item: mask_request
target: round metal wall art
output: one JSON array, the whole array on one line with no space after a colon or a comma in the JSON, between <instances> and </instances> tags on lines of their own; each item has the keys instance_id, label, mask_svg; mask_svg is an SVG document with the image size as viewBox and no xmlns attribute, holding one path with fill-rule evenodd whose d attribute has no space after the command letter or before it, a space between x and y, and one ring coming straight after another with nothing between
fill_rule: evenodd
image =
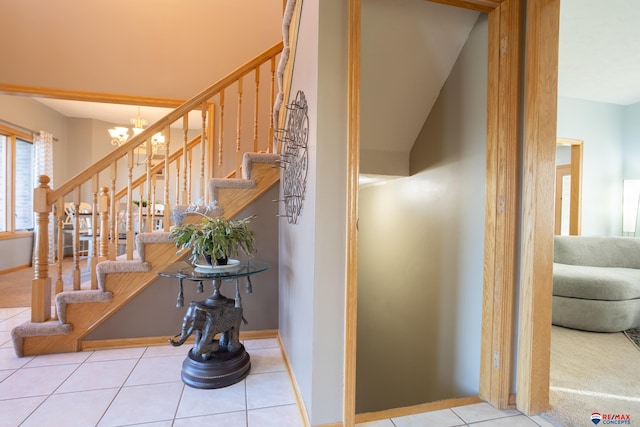
<instances>
[{"instance_id":1,"label":"round metal wall art","mask_svg":"<svg viewBox=\"0 0 640 427\"><path fill-rule=\"evenodd\" d=\"M308 166L308 151L307 147L308 139L308 108L305 96L302 91L298 91L295 100L286 106L287 111L286 128L280 132L282 144L280 164L283 169L283 198L285 214L289 223L296 224L301 212L305 195Z\"/></svg>"}]
</instances>

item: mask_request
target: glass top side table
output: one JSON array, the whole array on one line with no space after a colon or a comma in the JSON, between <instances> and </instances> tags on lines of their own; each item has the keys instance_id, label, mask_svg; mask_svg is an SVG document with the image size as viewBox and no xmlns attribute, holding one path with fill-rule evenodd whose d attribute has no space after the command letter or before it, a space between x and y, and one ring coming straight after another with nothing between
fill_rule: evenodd
<instances>
[{"instance_id":1,"label":"glass top side table","mask_svg":"<svg viewBox=\"0 0 640 427\"><path fill-rule=\"evenodd\" d=\"M159 276L179 279L179 291L176 305L180 307L184 305L183 286L185 280L198 282L198 292L202 292L203 282L211 280L213 287L213 293L203 301L191 301L184 317L181 332L168 341L174 346L181 346L191 335L195 335L195 342L183 364L181 377L184 383L192 387L206 389L223 387L239 382L248 375L250 368L250 357L239 340L240 326L244 319L238 280L246 277L246 293L252 293L252 285L250 276L268 270L269 264L264 261L251 259L247 261L230 260L231 264L227 266L195 266L183 261L170 264L156 272ZM235 282L235 298L226 298L220 291L223 282Z\"/></svg>"}]
</instances>

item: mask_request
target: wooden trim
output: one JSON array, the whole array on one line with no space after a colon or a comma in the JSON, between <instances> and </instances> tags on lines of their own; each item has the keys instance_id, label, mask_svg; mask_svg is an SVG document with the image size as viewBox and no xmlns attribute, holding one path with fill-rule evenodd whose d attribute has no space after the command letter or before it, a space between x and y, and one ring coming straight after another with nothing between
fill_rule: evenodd
<instances>
[{"instance_id":1,"label":"wooden trim","mask_svg":"<svg viewBox=\"0 0 640 427\"><path fill-rule=\"evenodd\" d=\"M493 303L494 297L495 258L496 210L497 190L496 183L497 165L495 152L498 130L498 116L499 48L499 12L495 12L488 15L488 71L487 94L487 138L486 142L485 227L483 282L483 302L482 317L479 396L489 401L492 385L493 321L495 315Z\"/></svg>"},{"instance_id":2,"label":"wooden trim","mask_svg":"<svg viewBox=\"0 0 640 427\"><path fill-rule=\"evenodd\" d=\"M359 181L360 115L360 84L361 62L361 0L349 0L348 52L347 111L347 214L346 259L345 319L344 356L343 420L344 426L351 427L355 425L356 403L356 366L358 268L357 260L358 252L358 239L357 230L359 195Z\"/></svg>"},{"instance_id":3,"label":"wooden trim","mask_svg":"<svg viewBox=\"0 0 640 427\"><path fill-rule=\"evenodd\" d=\"M81 341L79 346L81 351L89 351L124 348L156 346L167 346L168 340L174 336L157 336L155 337L127 338L116 339L90 340ZM259 330L257 331L240 331L240 340L278 338L278 330ZM193 336L187 339L184 343L192 343L196 341Z\"/></svg>"},{"instance_id":4,"label":"wooden trim","mask_svg":"<svg viewBox=\"0 0 640 427\"><path fill-rule=\"evenodd\" d=\"M571 147L571 189L570 212L570 235L581 235L581 195L582 177L583 155L583 145L581 140L579 144L573 144Z\"/></svg>"},{"instance_id":5,"label":"wooden trim","mask_svg":"<svg viewBox=\"0 0 640 427\"><path fill-rule=\"evenodd\" d=\"M557 79L559 32L559 0L527 1L527 26L524 139L524 173L520 295L517 388L517 409L526 414L536 414L549 408L550 339L551 327L553 231L553 216L557 112Z\"/></svg>"},{"instance_id":6,"label":"wooden trim","mask_svg":"<svg viewBox=\"0 0 640 427\"><path fill-rule=\"evenodd\" d=\"M33 267L32 266L31 264L24 264L26 265L22 265L18 266L3 270L0 270L0 275L11 273L17 271L23 270L29 268Z\"/></svg>"},{"instance_id":7,"label":"wooden trim","mask_svg":"<svg viewBox=\"0 0 640 427\"><path fill-rule=\"evenodd\" d=\"M471 396L467 397L449 399L433 402L406 407L366 413L356 415L356 423L362 423L417 414L467 405L483 402L478 396Z\"/></svg>"},{"instance_id":8,"label":"wooden trim","mask_svg":"<svg viewBox=\"0 0 640 427\"><path fill-rule=\"evenodd\" d=\"M33 142L33 135L29 133L21 131L15 128L6 125L0 124L0 134L4 135L8 137L14 135L20 139L25 140L29 142Z\"/></svg>"},{"instance_id":9,"label":"wooden trim","mask_svg":"<svg viewBox=\"0 0 640 427\"><path fill-rule=\"evenodd\" d=\"M269 329L267 330L244 331L240 331L240 340L263 339L278 338L280 332L276 329Z\"/></svg>"},{"instance_id":10,"label":"wooden trim","mask_svg":"<svg viewBox=\"0 0 640 427\"><path fill-rule=\"evenodd\" d=\"M170 108L175 108L181 105L185 101L176 99L150 97L144 96L137 96L118 94L112 94L96 92L88 92L72 90L49 88L33 86L25 86L5 84L0 84L0 93L33 97L37 97L78 101L133 105L157 107Z\"/></svg>"},{"instance_id":11,"label":"wooden trim","mask_svg":"<svg viewBox=\"0 0 640 427\"><path fill-rule=\"evenodd\" d=\"M301 393L291 366L290 360L287 353L283 342L282 337L278 330L277 337L278 341L285 364L288 375L293 387L296 400L297 406L299 410L305 427L310 427L311 425L307 410ZM336 424L330 424L333 425L342 426L342 423L338 423Z\"/></svg>"},{"instance_id":12,"label":"wooden trim","mask_svg":"<svg viewBox=\"0 0 640 427\"><path fill-rule=\"evenodd\" d=\"M524 20L524 9L522 0L508 0L489 14L489 46L487 108L487 161L485 231L485 245L480 397L499 408L507 408L512 383L513 333L513 322L517 281L517 252L519 207L518 190L520 179L519 161L520 155L519 142L521 126L520 107L522 103L520 91L520 78L522 70L522 56L521 51Z\"/></svg>"},{"instance_id":13,"label":"wooden trim","mask_svg":"<svg viewBox=\"0 0 640 427\"><path fill-rule=\"evenodd\" d=\"M480 12L489 13L501 5L505 0L426 0L433 2L462 8L467 9L475 10Z\"/></svg>"},{"instance_id":14,"label":"wooden trim","mask_svg":"<svg viewBox=\"0 0 640 427\"><path fill-rule=\"evenodd\" d=\"M581 199L582 177L584 141L575 139L563 138L557 138L556 142L558 146L570 146L571 152L570 156L572 161L570 162L571 168L570 172L571 180L571 193L570 208L569 231L569 235L581 235ZM556 234L560 233L556 229Z\"/></svg>"},{"instance_id":15,"label":"wooden trim","mask_svg":"<svg viewBox=\"0 0 640 427\"><path fill-rule=\"evenodd\" d=\"M18 231L10 232L12 231L8 231L4 232L0 232L0 241L4 240L8 240L24 238L32 237L35 234L31 231Z\"/></svg>"},{"instance_id":16,"label":"wooden trim","mask_svg":"<svg viewBox=\"0 0 640 427\"><path fill-rule=\"evenodd\" d=\"M562 177L567 175L571 175L571 164L565 164L556 166L555 180L555 184L554 227L554 234L559 236L562 232L562 213L563 211L562 206L563 186ZM573 215L573 212L570 212L570 215Z\"/></svg>"}]
</instances>

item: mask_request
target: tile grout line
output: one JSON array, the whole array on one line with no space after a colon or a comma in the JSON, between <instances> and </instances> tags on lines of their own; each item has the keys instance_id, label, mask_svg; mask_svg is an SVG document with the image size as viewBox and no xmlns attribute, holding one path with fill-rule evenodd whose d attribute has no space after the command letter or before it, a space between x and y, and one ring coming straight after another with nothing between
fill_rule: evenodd
<instances>
[{"instance_id":1,"label":"tile grout line","mask_svg":"<svg viewBox=\"0 0 640 427\"><path fill-rule=\"evenodd\" d=\"M249 411L248 406L248 402L247 389L248 391L247 383L247 379L249 375L243 379L244 387L245 409L245 424L247 427L251 427L249 425L249 418L248 413Z\"/></svg>"},{"instance_id":2,"label":"tile grout line","mask_svg":"<svg viewBox=\"0 0 640 427\"><path fill-rule=\"evenodd\" d=\"M171 426L173 426L174 425L177 418L178 411L182 402L183 396L184 398L185 388L186 386L183 381L182 386L182 388L180 394L171 422Z\"/></svg>"},{"instance_id":3,"label":"tile grout line","mask_svg":"<svg viewBox=\"0 0 640 427\"><path fill-rule=\"evenodd\" d=\"M80 368L84 362L81 362L63 381L48 394L42 396L47 396L19 423L22 424L27 420L54 395L57 390ZM38 356L34 356L30 361L14 372L18 372L21 369L33 369L38 367L28 368L27 365L32 362L38 358ZM53 366L60 366L58 365L50 365Z\"/></svg>"},{"instance_id":4,"label":"tile grout line","mask_svg":"<svg viewBox=\"0 0 640 427\"><path fill-rule=\"evenodd\" d=\"M127 381L130 377L133 372L140 362L141 359L148 349L147 346L144 351L139 355L136 362L129 373L123 381L121 385L117 387L118 391L116 392L111 400L97 421L96 426L100 425L106 414L112 406L124 387Z\"/></svg>"}]
</instances>

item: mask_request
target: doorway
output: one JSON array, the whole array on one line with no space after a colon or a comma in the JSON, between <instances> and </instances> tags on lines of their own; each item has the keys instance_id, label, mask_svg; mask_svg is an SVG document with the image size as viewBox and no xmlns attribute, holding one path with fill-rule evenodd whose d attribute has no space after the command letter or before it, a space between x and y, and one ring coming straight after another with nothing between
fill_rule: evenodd
<instances>
[{"instance_id":1,"label":"doorway","mask_svg":"<svg viewBox=\"0 0 640 427\"><path fill-rule=\"evenodd\" d=\"M536 413L548 408L549 343L551 324L551 299L553 208L554 148L556 139L557 89L556 81L558 46L559 0L549 0L542 2L522 2L518 0L431 0L483 12L489 15L489 71L487 149L487 173L485 263L482 333L480 397L499 407L505 407L513 402L513 382L517 375L516 406L525 413ZM357 285L357 239L360 120L359 72L361 0L349 0L348 77L348 208L345 334L345 382L343 390L343 424L351 427L355 421L355 376ZM520 131L523 135L523 170L527 171L520 205L515 186L521 171L518 167ZM515 314L515 286L520 283L519 314ZM525 35L528 59L524 67L524 80L519 66L524 55ZM522 236L518 237L520 207L523 211ZM512 324L516 315L518 320L517 344ZM525 105L527 110L524 119L521 113ZM517 361L517 373L513 366L512 361Z\"/></svg>"},{"instance_id":2,"label":"doorway","mask_svg":"<svg viewBox=\"0 0 640 427\"><path fill-rule=\"evenodd\" d=\"M581 197L583 144L582 140L560 138L557 141L557 154L558 164L556 165L555 194L555 217L554 234L559 235L581 235ZM568 155L562 155L566 150Z\"/></svg>"}]
</instances>

